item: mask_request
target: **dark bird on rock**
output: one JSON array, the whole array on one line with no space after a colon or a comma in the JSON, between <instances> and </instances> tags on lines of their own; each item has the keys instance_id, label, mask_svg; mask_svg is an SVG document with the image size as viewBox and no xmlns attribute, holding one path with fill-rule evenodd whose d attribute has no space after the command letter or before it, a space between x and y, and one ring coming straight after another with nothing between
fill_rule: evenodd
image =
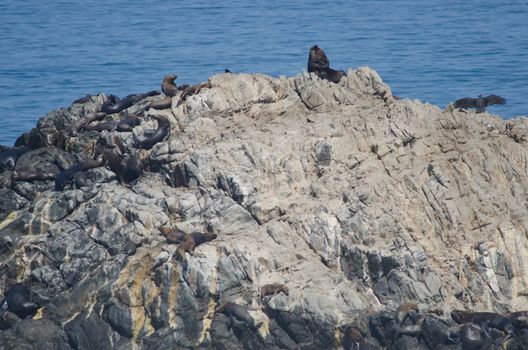
<instances>
[{"instance_id":1,"label":"dark bird on rock","mask_svg":"<svg viewBox=\"0 0 528 350\"><path fill-rule=\"evenodd\" d=\"M502 105L506 103L505 99L497 95L490 95L486 97L482 97L480 94L477 98L468 98L470 97L460 99L454 102L454 107L460 110L462 109L475 108L477 113L485 112L486 107L493 105Z\"/></svg>"}]
</instances>

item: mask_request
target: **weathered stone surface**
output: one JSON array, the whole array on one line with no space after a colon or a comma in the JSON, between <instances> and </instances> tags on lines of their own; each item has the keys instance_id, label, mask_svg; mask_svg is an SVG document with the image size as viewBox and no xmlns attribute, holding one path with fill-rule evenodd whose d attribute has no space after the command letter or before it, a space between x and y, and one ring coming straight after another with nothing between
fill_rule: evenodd
<instances>
[{"instance_id":1,"label":"weathered stone surface","mask_svg":"<svg viewBox=\"0 0 528 350\"><path fill-rule=\"evenodd\" d=\"M353 325L373 348L461 349L462 339L447 321L450 309L485 310L504 313L527 308L528 219L526 215L528 184L526 137L528 123L523 118L505 122L491 115L446 111L418 101L396 100L376 72L366 67L350 71L337 85L308 74L276 79L258 74L222 74L209 78L210 85L179 104L179 95L173 97L171 110L149 111L132 133L86 131L76 127L88 113L98 111L107 96L93 96L87 102L49 113L17 142L36 148L20 157L16 169L36 168L53 172L95 156L103 150L118 147L122 153L143 160L147 172L135 183L123 187L113 172L103 167L86 171L87 184L55 192L52 181L12 182L9 170L0 175L0 290L17 281L29 285L33 301L42 307L35 319L8 319L0 332L0 344L7 348L42 349L148 349L173 348L256 349L339 349L343 327ZM182 254L177 245L166 243L159 227L175 227L184 232L213 232L218 237ZM138 150L135 141L157 127L151 113L163 115L171 122L171 137L147 150ZM424 309L423 318L398 326L393 311L402 302L416 301ZM241 305L253 322L218 312L226 303ZM260 298L260 287L273 283L284 284L290 292ZM506 345L511 348L523 348L526 333L520 329ZM129 113L141 111L155 96L128 108ZM482 341L492 345L502 331L493 331ZM104 117L104 121L123 119L124 112Z\"/></svg>"}]
</instances>

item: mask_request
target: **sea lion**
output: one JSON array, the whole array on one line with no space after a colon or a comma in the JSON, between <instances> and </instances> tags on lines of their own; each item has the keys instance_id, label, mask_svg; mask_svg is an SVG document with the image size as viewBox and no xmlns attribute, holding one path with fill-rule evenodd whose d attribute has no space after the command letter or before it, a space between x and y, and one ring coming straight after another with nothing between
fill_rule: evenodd
<instances>
[{"instance_id":1,"label":"sea lion","mask_svg":"<svg viewBox=\"0 0 528 350\"><path fill-rule=\"evenodd\" d=\"M396 311L396 319L400 326L401 325L402 325L410 314L411 313L417 313L418 311L418 305L414 303L404 303L400 305Z\"/></svg>"},{"instance_id":2,"label":"sea lion","mask_svg":"<svg viewBox=\"0 0 528 350\"><path fill-rule=\"evenodd\" d=\"M315 45L310 48L308 62L308 73L315 73L319 77L330 81L336 83L340 81L343 76L346 76L346 73L342 70L337 71L329 67L329 61L326 55L323 50L316 45Z\"/></svg>"},{"instance_id":3,"label":"sea lion","mask_svg":"<svg viewBox=\"0 0 528 350\"><path fill-rule=\"evenodd\" d=\"M174 82L177 78L177 76L172 74L170 75L165 76L162 82L162 92L167 96L172 97L176 96L176 95L178 91L176 84Z\"/></svg>"},{"instance_id":4,"label":"sea lion","mask_svg":"<svg viewBox=\"0 0 528 350\"><path fill-rule=\"evenodd\" d=\"M347 327L345 330L343 335L341 339L341 343L344 349L345 350L374 350L377 348L368 342L358 330L352 327Z\"/></svg>"},{"instance_id":5,"label":"sea lion","mask_svg":"<svg viewBox=\"0 0 528 350\"><path fill-rule=\"evenodd\" d=\"M118 154L113 151L107 151L104 156L106 165L117 175L120 183L126 185L130 185L134 183L140 178L143 173L144 168L143 164L139 159L127 157L121 158Z\"/></svg>"},{"instance_id":6,"label":"sea lion","mask_svg":"<svg viewBox=\"0 0 528 350\"><path fill-rule=\"evenodd\" d=\"M0 172L4 170L13 170L19 157L31 150L32 149L24 145L19 147L13 147L7 148L0 152Z\"/></svg>"},{"instance_id":7,"label":"sea lion","mask_svg":"<svg viewBox=\"0 0 528 350\"><path fill-rule=\"evenodd\" d=\"M224 314L230 318L231 322L235 319L240 322L244 323L249 326L250 330L256 331L261 326L262 322L256 323L249 313L246 307L230 302L229 302L221 306L216 309L216 312Z\"/></svg>"},{"instance_id":8,"label":"sea lion","mask_svg":"<svg viewBox=\"0 0 528 350\"><path fill-rule=\"evenodd\" d=\"M112 95L111 94L112 98L109 98L101 107L100 111L109 114L113 114L118 113L123 110L128 108L133 105L147 97L158 95L161 93L158 91L154 90L143 94L137 94L129 95L122 99L120 99Z\"/></svg>"},{"instance_id":9,"label":"sea lion","mask_svg":"<svg viewBox=\"0 0 528 350\"><path fill-rule=\"evenodd\" d=\"M11 175L11 179L13 182L20 181L24 181L28 182L35 181L43 181L55 179L56 173L39 170L14 170Z\"/></svg>"},{"instance_id":10,"label":"sea lion","mask_svg":"<svg viewBox=\"0 0 528 350\"><path fill-rule=\"evenodd\" d=\"M5 294L4 298L0 302L0 317L5 311L9 311L15 314L19 317L23 319L27 317L35 314L39 307L35 304L30 301L30 292L28 288L22 284L18 283L13 285L9 288Z\"/></svg>"},{"instance_id":11,"label":"sea lion","mask_svg":"<svg viewBox=\"0 0 528 350\"><path fill-rule=\"evenodd\" d=\"M170 123L166 117L158 115L153 115L152 118L158 121L158 126L156 130L152 136L148 137L141 141L136 138L136 143L138 148L145 149L150 149L157 143L161 141L167 137L170 133ZM134 138L136 137L134 134Z\"/></svg>"},{"instance_id":12,"label":"sea lion","mask_svg":"<svg viewBox=\"0 0 528 350\"><path fill-rule=\"evenodd\" d=\"M486 97L482 97L480 94L477 98L463 98L459 99L454 102L453 107L459 109L459 110L471 108L476 108L476 113L481 113L486 111L486 107L493 105L502 105L506 103L505 99L497 95L490 95Z\"/></svg>"},{"instance_id":13,"label":"sea lion","mask_svg":"<svg viewBox=\"0 0 528 350\"><path fill-rule=\"evenodd\" d=\"M265 297L266 296L271 295L273 296L282 292L286 295L289 295L289 291L288 287L283 284L275 283L271 284L268 284L264 285L261 289L261 297Z\"/></svg>"},{"instance_id":14,"label":"sea lion","mask_svg":"<svg viewBox=\"0 0 528 350\"><path fill-rule=\"evenodd\" d=\"M117 121L111 120L109 121L104 122L94 125L86 125L82 128L89 131L98 131L96 132L108 131L110 132L116 130L118 123Z\"/></svg>"},{"instance_id":15,"label":"sea lion","mask_svg":"<svg viewBox=\"0 0 528 350\"><path fill-rule=\"evenodd\" d=\"M106 113L96 112L92 113L90 113L83 118L81 118L73 123L72 123L70 127L70 131L73 135L77 135L77 134L84 126L89 124L94 121L98 121L103 119L106 115Z\"/></svg>"},{"instance_id":16,"label":"sea lion","mask_svg":"<svg viewBox=\"0 0 528 350\"><path fill-rule=\"evenodd\" d=\"M118 122L116 129L119 132L132 132L132 131L134 127L139 125L141 121L139 117L140 116L138 116L134 114L130 114L132 115L128 115L123 119Z\"/></svg>"},{"instance_id":17,"label":"sea lion","mask_svg":"<svg viewBox=\"0 0 528 350\"><path fill-rule=\"evenodd\" d=\"M75 100L72 104L83 104L89 101L93 96L91 94L87 94L86 96Z\"/></svg>"},{"instance_id":18,"label":"sea lion","mask_svg":"<svg viewBox=\"0 0 528 350\"><path fill-rule=\"evenodd\" d=\"M161 110L171 108L172 104L172 99L173 98L169 97L164 98L164 99L150 103L146 108L146 110L153 109L157 110Z\"/></svg>"},{"instance_id":19,"label":"sea lion","mask_svg":"<svg viewBox=\"0 0 528 350\"><path fill-rule=\"evenodd\" d=\"M454 310L451 312L451 316L454 321L460 324L465 323L474 323L478 324L484 322L489 322L494 319L498 317L504 317L499 314L491 312L474 312L462 310Z\"/></svg>"},{"instance_id":20,"label":"sea lion","mask_svg":"<svg viewBox=\"0 0 528 350\"><path fill-rule=\"evenodd\" d=\"M78 163L62 171L55 176L55 189L58 191L62 191L66 185L73 182L75 178L75 175L79 172L83 172L90 169L98 167L103 166L104 160L102 156L100 156L96 159L89 159L83 162Z\"/></svg>"},{"instance_id":21,"label":"sea lion","mask_svg":"<svg viewBox=\"0 0 528 350\"><path fill-rule=\"evenodd\" d=\"M233 73L228 69L226 68L224 71L224 73L229 74Z\"/></svg>"},{"instance_id":22,"label":"sea lion","mask_svg":"<svg viewBox=\"0 0 528 350\"><path fill-rule=\"evenodd\" d=\"M162 227L159 228L160 231L166 238L167 243L174 244L178 244L182 243L185 239L186 235L186 233L176 228Z\"/></svg>"},{"instance_id":23,"label":"sea lion","mask_svg":"<svg viewBox=\"0 0 528 350\"><path fill-rule=\"evenodd\" d=\"M177 106L181 105L189 96L196 94L205 88L211 88L211 86L210 82L205 82L207 83L202 83L190 86L188 86L184 88L179 100L177 104Z\"/></svg>"},{"instance_id":24,"label":"sea lion","mask_svg":"<svg viewBox=\"0 0 528 350\"><path fill-rule=\"evenodd\" d=\"M208 232L204 233L200 232L192 232L191 234L187 234L179 245L177 249L177 254L180 258L184 258L186 252L193 253L196 247L202 244L213 240L217 238L216 234Z\"/></svg>"}]
</instances>

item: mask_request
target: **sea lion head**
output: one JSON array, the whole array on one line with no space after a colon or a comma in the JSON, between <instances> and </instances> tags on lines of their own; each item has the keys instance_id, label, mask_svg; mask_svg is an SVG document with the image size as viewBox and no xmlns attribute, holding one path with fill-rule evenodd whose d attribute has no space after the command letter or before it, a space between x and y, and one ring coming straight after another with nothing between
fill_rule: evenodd
<instances>
[{"instance_id":1,"label":"sea lion head","mask_svg":"<svg viewBox=\"0 0 528 350\"><path fill-rule=\"evenodd\" d=\"M175 81L177 79L177 75L173 74L172 74L165 76L164 80L167 82L171 82L171 83Z\"/></svg>"},{"instance_id":2,"label":"sea lion head","mask_svg":"<svg viewBox=\"0 0 528 350\"><path fill-rule=\"evenodd\" d=\"M326 69L329 68L329 61L323 50L316 45L315 45L310 48L308 62L308 72L314 72L322 69Z\"/></svg>"}]
</instances>

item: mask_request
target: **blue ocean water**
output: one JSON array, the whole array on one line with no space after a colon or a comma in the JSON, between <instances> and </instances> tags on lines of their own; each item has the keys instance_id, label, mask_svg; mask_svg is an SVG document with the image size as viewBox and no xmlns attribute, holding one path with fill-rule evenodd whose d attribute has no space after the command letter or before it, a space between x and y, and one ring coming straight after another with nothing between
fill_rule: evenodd
<instances>
[{"instance_id":1,"label":"blue ocean water","mask_svg":"<svg viewBox=\"0 0 528 350\"><path fill-rule=\"evenodd\" d=\"M170 73L178 74L178 84L199 82L227 68L234 72L258 72L277 76L281 75L292 76L305 70L309 47L316 43L326 51L332 67L339 69L367 65L375 68L398 96L426 101L443 107L449 102L461 97L494 94L507 98L508 104L490 110L506 118L528 114L528 103L525 97L528 74L528 1L453 0L337 1L332 3L316 1L202 1L172 1L128 0L102 1L56 0L47 2L32 0L19 1L1 0L0 8L0 144L12 144L19 134L34 127L38 118L55 108L70 105L72 101L89 93L107 92L122 96L159 88L163 76Z\"/></svg>"}]
</instances>

